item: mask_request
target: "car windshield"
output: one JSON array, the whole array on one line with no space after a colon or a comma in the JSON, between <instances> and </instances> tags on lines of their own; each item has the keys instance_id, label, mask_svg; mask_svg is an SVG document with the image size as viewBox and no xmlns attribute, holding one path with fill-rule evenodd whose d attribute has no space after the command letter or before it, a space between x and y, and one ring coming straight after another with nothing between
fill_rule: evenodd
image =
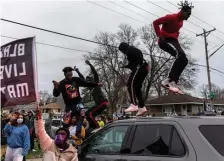
<instances>
[{"instance_id":1,"label":"car windshield","mask_svg":"<svg viewBox=\"0 0 224 161\"><path fill-rule=\"evenodd\" d=\"M217 151L223 156L224 156L224 138L223 140L224 132L224 125L201 125L199 128L200 131L207 140L216 150Z\"/></svg>"}]
</instances>

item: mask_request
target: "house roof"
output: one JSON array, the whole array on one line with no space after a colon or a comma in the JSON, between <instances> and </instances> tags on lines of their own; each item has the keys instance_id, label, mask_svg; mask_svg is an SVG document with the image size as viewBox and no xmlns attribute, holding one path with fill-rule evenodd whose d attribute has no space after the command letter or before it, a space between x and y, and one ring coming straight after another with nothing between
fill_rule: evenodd
<instances>
[{"instance_id":1,"label":"house roof","mask_svg":"<svg viewBox=\"0 0 224 161\"><path fill-rule=\"evenodd\" d=\"M41 109L60 109L60 106L56 103L49 103L51 104L47 104L44 106L40 106Z\"/></svg>"},{"instance_id":2,"label":"house roof","mask_svg":"<svg viewBox=\"0 0 224 161\"><path fill-rule=\"evenodd\" d=\"M167 104L165 105L174 104L203 104L204 100L205 102L209 102L209 100L201 98L193 97L189 95L184 94L184 95L169 94L169 95L164 96L149 100L146 104L151 105L160 105ZM220 100L214 100L211 102L215 105L224 105L224 99Z\"/></svg>"}]
</instances>

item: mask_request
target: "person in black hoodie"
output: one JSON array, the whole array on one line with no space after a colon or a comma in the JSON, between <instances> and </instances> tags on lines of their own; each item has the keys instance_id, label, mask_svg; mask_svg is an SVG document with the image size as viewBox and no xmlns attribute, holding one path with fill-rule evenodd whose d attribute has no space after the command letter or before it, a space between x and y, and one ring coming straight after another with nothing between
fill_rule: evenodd
<instances>
[{"instance_id":1,"label":"person in black hoodie","mask_svg":"<svg viewBox=\"0 0 224 161\"><path fill-rule=\"evenodd\" d=\"M147 110L145 106L144 101L142 94L141 87L142 89L142 85L145 79L148 74L149 67L145 60L144 60L142 52L138 49L133 46L129 46L127 43L123 42L119 45L119 50L124 54L127 56L128 64L120 68L127 68L131 70L132 71L129 77L127 85L128 87L128 91L130 96L131 104L125 111L126 112L133 112L138 111L137 116L140 116L144 114ZM136 96L138 100L138 104L137 104L136 100Z\"/></svg>"},{"instance_id":2,"label":"person in black hoodie","mask_svg":"<svg viewBox=\"0 0 224 161\"><path fill-rule=\"evenodd\" d=\"M88 131L90 132L90 131L100 127L98 123L95 119L95 117L99 115L107 108L108 102L108 101L102 91L101 87L96 87L92 88L89 88L91 92L93 99L95 103L95 106L92 107L86 111L86 118L89 123L90 127ZM96 70L91 63L90 63L87 59L86 64L89 65L93 74L93 76L91 75L87 76L86 79L88 81L92 81L96 83L99 83L99 76Z\"/></svg>"},{"instance_id":3,"label":"person in black hoodie","mask_svg":"<svg viewBox=\"0 0 224 161\"><path fill-rule=\"evenodd\" d=\"M83 119L85 115L84 107L83 105L81 95L80 97L79 87L91 87L102 86L102 83L96 82L98 83L88 82L78 77L73 77L73 73L74 69L70 67L65 67L63 70L65 77L66 78L59 82L53 81L54 87L53 94L56 98L57 97L62 93L65 105L65 113L64 118L63 116L64 121L63 123L65 127L69 127L70 126L71 118L74 116L82 117L81 118L77 126L76 132L77 136L78 137L79 137L81 130Z\"/></svg>"}]
</instances>

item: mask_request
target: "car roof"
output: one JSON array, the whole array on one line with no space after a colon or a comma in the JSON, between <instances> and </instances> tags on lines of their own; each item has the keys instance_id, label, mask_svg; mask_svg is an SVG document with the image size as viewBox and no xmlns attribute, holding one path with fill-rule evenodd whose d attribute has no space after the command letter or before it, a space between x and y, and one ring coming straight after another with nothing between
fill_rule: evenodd
<instances>
[{"instance_id":1,"label":"car roof","mask_svg":"<svg viewBox=\"0 0 224 161\"><path fill-rule=\"evenodd\" d=\"M114 123L124 123L145 122L150 122L167 121L172 121L181 123L182 122L187 122L200 125L201 124L215 124L213 123L223 124L224 126L224 116L176 116L172 117L151 117L133 118L129 119L121 120L114 121Z\"/></svg>"}]
</instances>

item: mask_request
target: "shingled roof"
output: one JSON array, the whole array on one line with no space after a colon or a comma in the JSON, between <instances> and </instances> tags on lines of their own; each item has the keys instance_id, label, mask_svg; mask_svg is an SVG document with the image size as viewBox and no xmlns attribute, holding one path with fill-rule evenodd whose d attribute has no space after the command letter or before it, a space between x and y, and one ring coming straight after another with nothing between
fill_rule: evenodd
<instances>
[{"instance_id":1,"label":"shingled roof","mask_svg":"<svg viewBox=\"0 0 224 161\"><path fill-rule=\"evenodd\" d=\"M181 95L171 94L169 95L168 95L160 97L147 101L146 104L151 105L159 105L168 104L166 105L171 104L203 104L204 100L205 102L209 102L210 101L205 99L193 97L189 95ZM224 105L224 99L220 100L214 100L212 101L214 105Z\"/></svg>"}]
</instances>

